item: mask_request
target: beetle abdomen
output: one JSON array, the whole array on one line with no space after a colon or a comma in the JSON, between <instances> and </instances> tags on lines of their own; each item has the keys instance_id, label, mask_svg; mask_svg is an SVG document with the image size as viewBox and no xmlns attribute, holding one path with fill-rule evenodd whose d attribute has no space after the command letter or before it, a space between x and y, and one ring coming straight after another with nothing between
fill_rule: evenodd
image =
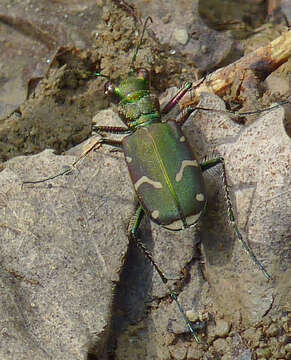
<instances>
[{"instance_id":1,"label":"beetle abdomen","mask_svg":"<svg viewBox=\"0 0 291 360\"><path fill-rule=\"evenodd\" d=\"M156 123L152 124L148 127L141 127L137 129L135 133L128 136L123 139L123 148L130 175L138 198L147 214L157 223L171 230L180 230L196 223L203 212L206 204L206 199L204 183L200 167L179 126L173 120L166 123Z\"/></svg>"}]
</instances>

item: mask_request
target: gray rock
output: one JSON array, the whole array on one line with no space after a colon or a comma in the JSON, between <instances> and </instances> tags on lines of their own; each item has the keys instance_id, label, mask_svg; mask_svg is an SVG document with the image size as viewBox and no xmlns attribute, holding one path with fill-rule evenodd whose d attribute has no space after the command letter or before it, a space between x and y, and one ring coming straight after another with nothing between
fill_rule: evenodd
<instances>
[{"instance_id":1,"label":"gray rock","mask_svg":"<svg viewBox=\"0 0 291 360\"><path fill-rule=\"evenodd\" d=\"M115 284L119 279L119 273L127 247L126 233L122 230L132 210L131 193L124 162L119 160L121 154L111 154L105 151L93 153L72 174L39 184L20 184L24 180L34 180L58 173L64 165L72 164L76 156L56 156L49 150L35 156L19 157L6 163L6 168L0 173L1 191L0 195L1 241L1 316L0 359L14 359L87 359L88 348L94 346L96 353L103 353L110 326L111 306Z\"/></svg>"},{"instance_id":2,"label":"gray rock","mask_svg":"<svg viewBox=\"0 0 291 360\"><path fill-rule=\"evenodd\" d=\"M160 358L170 356L168 347L176 335L186 331L185 324L175 304L167 299L159 301L169 293L158 276L138 252L130 256L126 234L127 221L133 211L133 193L122 153L113 152L104 146L95 152L91 152L70 175L40 184L21 186L21 181L40 178L58 173L64 165L71 165L77 157L72 155L56 156L49 150L36 156L16 158L6 163L0 175L1 187L0 199L1 235L1 317L0 357L5 360L16 359L84 359L91 349L105 359L113 323L122 330L122 322L133 324L139 321L139 327L136 331L143 353ZM181 284L179 299L185 311L200 312L217 310L235 328L233 314L241 313L242 324L249 325L259 321L275 302L280 307L286 304L290 277L286 277L288 220L290 216L290 188L287 171L290 143L283 126L283 112L280 108L268 113L248 127L241 127L219 113L205 112L188 121L184 127L187 137L200 156L217 151L225 157L227 174L235 212L241 231L274 279L268 283L236 239L227 220L219 171L206 175L209 192L209 208L201 226L206 281L202 278L194 246L199 239L194 229L173 233L145 220L141 228L142 238L159 266L170 279L182 278L181 270L188 264L187 281ZM125 355L137 352L135 341L129 341L134 331L130 330L119 337L116 358L126 359ZM207 102L223 110L223 103L215 97L207 95L202 106L208 107ZM117 297L125 310L118 318L112 309ZM153 309L145 319L145 303ZM120 282L119 290L113 285Z\"/></svg>"}]
</instances>

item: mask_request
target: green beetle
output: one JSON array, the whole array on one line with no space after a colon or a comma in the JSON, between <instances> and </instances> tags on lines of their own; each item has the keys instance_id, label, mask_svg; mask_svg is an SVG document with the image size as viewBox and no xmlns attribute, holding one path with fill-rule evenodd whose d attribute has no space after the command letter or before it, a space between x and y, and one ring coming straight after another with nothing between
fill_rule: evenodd
<instances>
[{"instance_id":1,"label":"green beetle","mask_svg":"<svg viewBox=\"0 0 291 360\"><path fill-rule=\"evenodd\" d=\"M203 176L203 172L221 163L229 218L239 240L254 262L269 280L270 276L244 240L236 224L229 194L223 157L219 157L199 163L180 128L196 108L189 108L174 121L164 121L165 115L169 113L186 93L192 88L192 84L188 82L177 93L161 111L159 99L151 93L149 72L144 69L134 69L134 63L149 18L145 21L142 33L131 62L131 69L128 75L116 86L110 80L105 83L105 94L115 97L119 101L118 112L126 127L112 126L94 126L93 130L101 134L103 133L122 134L126 135L121 141L103 137L97 143L122 148L131 178L139 203L137 210L130 223L128 231L129 239L135 241L158 272L163 282L167 284L168 280L137 236L137 231L145 213L153 221L169 230L182 230L197 223L205 211L207 201ZM199 339L193 326L186 316L178 300L176 293L168 286L170 294L176 303L184 319L187 326L198 343ZM61 173L43 180L33 181L26 181L23 183L36 183L45 181L70 172L79 159L72 166ZM109 78L98 72L95 76Z\"/></svg>"},{"instance_id":2,"label":"green beetle","mask_svg":"<svg viewBox=\"0 0 291 360\"><path fill-rule=\"evenodd\" d=\"M138 199L146 213L155 222L170 230L180 230L195 224L205 210L206 202L205 188L201 170L199 164L187 142L186 138L178 125L172 121L165 123L152 123L151 125L139 128L133 135L125 137L122 142L125 156L129 171Z\"/></svg>"},{"instance_id":3,"label":"green beetle","mask_svg":"<svg viewBox=\"0 0 291 360\"><path fill-rule=\"evenodd\" d=\"M119 96L119 113L131 134L123 138L122 145L129 172L137 197L145 213L155 222L170 230L180 230L195 224L205 210L206 202L205 187L200 166L191 149L179 125L173 121L163 122L158 98L150 93L150 86L149 73L144 69L140 69L135 72L131 72L128 78L122 81L117 88L109 81L105 86L105 93ZM108 128L94 127L99 132L108 132ZM167 108L169 112L177 101L172 100ZM183 90L184 94L191 86L187 83L187 90ZM114 133L119 133L119 129L114 129ZM103 140L107 142L108 138Z\"/></svg>"},{"instance_id":4,"label":"green beetle","mask_svg":"<svg viewBox=\"0 0 291 360\"><path fill-rule=\"evenodd\" d=\"M174 121L165 121L164 116L170 112L180 100L192 87L192 83L186 83L161 111L158 98L150 92L150 78L148 70L134 68L134 63L149 17L145 22L141 38L135 50L131 64L131 69L127 77L120 82L118 86L109 81L105 85L105 94L110 95L118 101L118 113L126 127L94 126L94 130L99 133L128 134L120 141L107 138L101 138L100 143L122 148L131 178L139 203L136 213L130 222L128 236L140 247L159 274L163 282L167 284L168 280L156 264L151 255L138 238L137 231L144 215L150 216L151 220L169 230L182 230L197 223L205 211L207 201L203 176L203 172L221 163L229 218L238 238L254 262L269 280L270 276L244 240L236 224L232 208L225 171L224 161L222 157L211 159L199 164L182 131L181 127L195 109L190 107ZM175 301L189 329L197 342L199 341L193 326L187 318L180 304L174 291L168 286L170 294ZM97 76L107 77L97 72Z\"/></svg>"}]
</instances>

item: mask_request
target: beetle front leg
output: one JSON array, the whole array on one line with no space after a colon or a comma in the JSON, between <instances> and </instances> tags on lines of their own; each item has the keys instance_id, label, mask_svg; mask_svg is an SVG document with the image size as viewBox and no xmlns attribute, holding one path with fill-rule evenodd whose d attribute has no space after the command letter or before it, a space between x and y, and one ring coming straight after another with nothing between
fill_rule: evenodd
<instances>
[{"instance_id":1,"label":"beetle front leg","mask_svg":"<svg viewBox=\"0 0 291 360\"><path fill-rule=\"evenodd\" d=\"M231 201L229 193L229 187L226 176L225 163L223 157L218 157L213 159L207 160L200 164L201 169L203 172L221 163L222 169L222 176L225 193L225 195L227 206L228 217L237 237L246 251L248 253L252 260L263 273L265 277L269 280L271 278L270 276L264 267L259 261L242 236L236 223L233 211L233 207Z\"/></svg>"},{"instance_id":2,"label":"beetle front leg","mask_svg":"<svg viewBox=\"0 0 291 360\"><path fill-rule=\"evenodd\" d=\"M192 84L191 82L187 82L177 93L165 106L161 111L161 114L165 115L169 113L179 102L184 96L186 93L192 89ZM203 77L199 83L194 86L194 88L195 88L201 85L201 84L205 79L205 77ZM195 109L194 107L193 109L184 121L185 122L190 115Z\"/></svg>"},{"instance_id":3,"label":"beetle front leg","mask_svg":"<svg viewBox=\"0 0 291 360\"><path fill-rule=\"evenodd\" d=\"M162 108L161 114L165 115L169 113L178 103L184 96L192 87L192 83L188 82L184 85L184 87L180 89L174 97L167 103L163 109Z\"/></svg>"},{"instance_id":4,"label":"beetle front leg","mask_svg":"<svg viewBox=\"0 0 291 360\"><path fill-rule=\"evenodd\" d=\"M168 280L164 274L155 262L152 256L141 241L137 236L137 232L140 225L142 219L145 213L141 205L139 205L134 216L130 220L128 228L128 235L130 241L134 241L136 245L140 248L146 257L158 273L163 283L167 285L170 294L172 298L176 303L180 312L182 315L185 322L187 326L194 338L197 343L201 343L197 335L185 313L181 305L178 300L177 296L173 289L167 284Z\"/></svg>"},{"instance_id":5,"label":"beetle front leg","mask_svg":"<svg viewBox=\"0 0 291 360\"><path fill-rule=\"evenodd\" d=\"M181 126L183 125L190 116L196 109L196 108L189 107L183 111L175 121L175 122Z\"/></svg>"}]
</instances>

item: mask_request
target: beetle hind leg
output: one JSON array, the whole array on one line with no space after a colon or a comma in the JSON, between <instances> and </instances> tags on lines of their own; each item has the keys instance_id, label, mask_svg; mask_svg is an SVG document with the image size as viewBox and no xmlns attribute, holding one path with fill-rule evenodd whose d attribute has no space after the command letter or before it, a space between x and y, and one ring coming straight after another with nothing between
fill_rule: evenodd
<instances>
[{"instance_id":1,"label":"beetle hind leg","mask_svg":"<svg viewBox=\"0 0 291 360\"><path fill-rule=\"evenodd\" d=\"M225 163L223 157L219 157L207 160L200 164L202 172L206 171L219 164L222 166L222 177L225 194L225 197L227 205L227 211L229 220L234 230L237 237L241 243L243 247L251 258L255 265L262 271L264 275L268 280L271 278L267 271L257 258L254 253L243 238L235 220L234 214L229 192L229 187L226 176Z\"/></svg>"},{"instance_id":2,"label":"beetle hind leg","mask_svg":"<svg viewBox=\"0 0 291 360\"><path fill-rule=\"evenodd\" d=\"M135 242L135 243L142 251L146 257L150 262L154 268L155 268L162 280L164 284L167 284L168 280L164 274L157 265L149 252L141 241L137 236L137 234L138 228L145 213L141 205L139 205L138 210L137 208L136 212L130 220L128 230L128 235L130 240Z\"/></svg>"},{"instance_id":3,"label":"beetle hind leg","mask_svg":"<svg viewBox=\"0 0 291 360\"><path fill-rule=\"evenodd\" d=\"M130 220L128 228L128 236L130 241L134 241L137 247L141 249L144 254L158 273L163 283L167 285L169 291L172 298L176 303L179 310L187 326L194 338L197 343L201 343L196 333L186 315L178 299L176 294L172 288L167 284L168 280L164 274L155 262L152 256L141 241L137 236L137 232L142 219L145 213L141 205L139 205L134 215Z\"/></svg>"}]
</instances>

